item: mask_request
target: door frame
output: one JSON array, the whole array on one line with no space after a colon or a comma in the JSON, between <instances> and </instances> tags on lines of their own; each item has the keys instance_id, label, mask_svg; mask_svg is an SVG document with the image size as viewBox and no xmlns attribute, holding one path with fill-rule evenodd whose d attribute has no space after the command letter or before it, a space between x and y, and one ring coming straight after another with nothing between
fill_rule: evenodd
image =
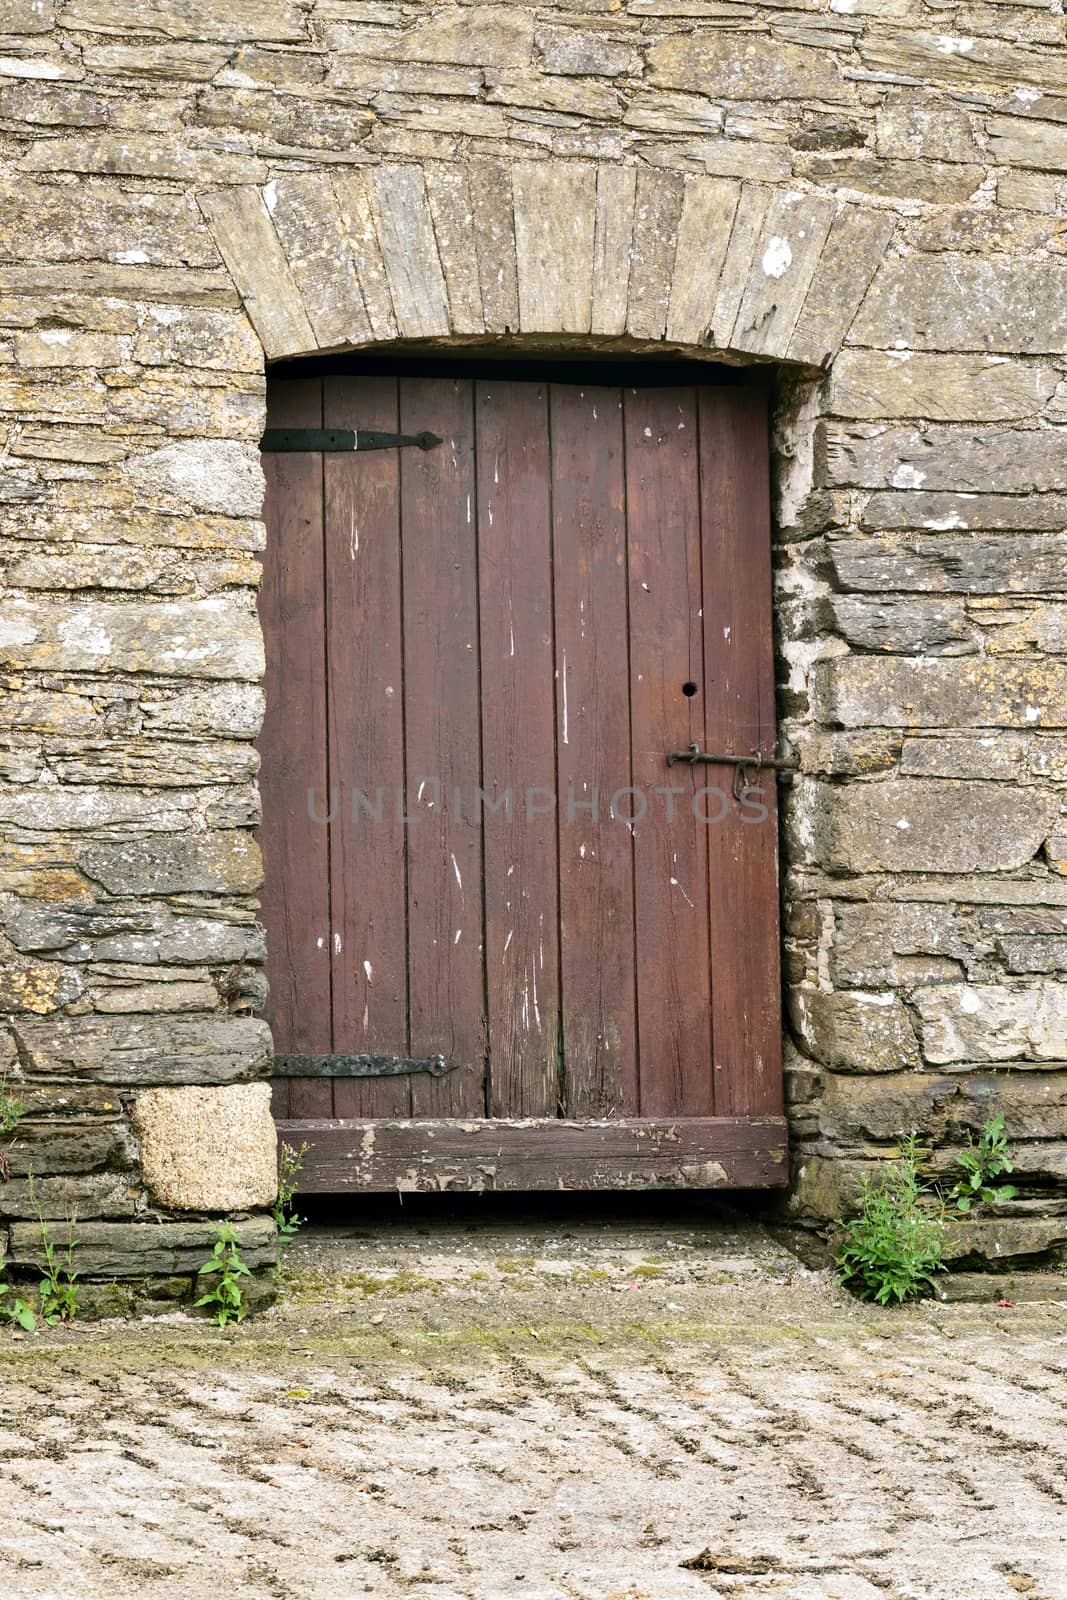
<instances>
[{"instance_id":1,"label":"door frame","mask_svg":"<svg viewBox=\"0 0 1067 1600\"><path fill-rule=\"evenodd\" d=\"M303 1193L487 1190L777 1187L786 1184L788 1147L780 1063L750 1058L743 1064L760 1110L713 1116L487 1119L427 1117L277 1117L278 1135L286 1144L307 1146L300 1186ZM507 359L506 376L526 382L566 377L593 385L628 382L624 372L643 382L682 387L699 377L708 384L707 362L634 360L630 351L616 357L559 362ZM501 359L461 359L451 352L441 362L397 356L321 359L280 364L270 375L281 378L336 374L399 376L416 369L424 376L500 377L506 371ZM771 625L770 559L769 440L763 432L762 487L751 521L765 561L767 627ZM716 368L713 383L766 407L769 369ZM730 925L743 928L750 884L736 881ZM781 930L776 919L774 961L779 1053L782 1033L780 980ZM758 693L771 707L771 740L775 739L773 677L765 676ZM778 848L776 829L773 840L776 909Z\"/></svg>"}]
</instances>

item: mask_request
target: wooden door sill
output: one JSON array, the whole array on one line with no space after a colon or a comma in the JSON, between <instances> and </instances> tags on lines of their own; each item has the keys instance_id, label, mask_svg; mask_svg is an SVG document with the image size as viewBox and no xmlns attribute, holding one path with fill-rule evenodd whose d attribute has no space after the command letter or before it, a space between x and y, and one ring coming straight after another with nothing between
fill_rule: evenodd
<instances>
[{"instance_id":1,"label":"wooden door sill","mask_svg":"<svg viewBox=\"0 0 1067 1600\"><path fill-rule=\"evenodd\" d=\"M554 1119L330 1119L278 1120L279 1139L293 1146L308 1145L299 1182L302 1193L655 1189L660 1188L722 1189L779 1187L787 1183L787 1125L783 1116L640 1118L577 1121Z\"/></svg>"}]
</instances>

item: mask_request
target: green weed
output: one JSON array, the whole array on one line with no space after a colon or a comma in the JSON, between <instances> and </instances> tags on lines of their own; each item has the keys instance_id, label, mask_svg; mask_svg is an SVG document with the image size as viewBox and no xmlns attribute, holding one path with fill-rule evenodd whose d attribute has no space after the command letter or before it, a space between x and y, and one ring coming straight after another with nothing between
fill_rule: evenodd
<instances>
[{"instance_id":1,"label":"green weed","mask_svg":"<svg viewBox=\"0 0 1067 1600\"><path fill-rule=\"evenodd\" d=\"M37 1325L36 1317L31 1307L22 1299L16 1295L12 1302L8 1304L8 1296L13 1292L12 1287L0 1275L0 1318L14 1323L27 1332L35 1332Z\"/></svg>"},{"instance_id":2,"label":"green weed","mask_svg":"<svg viewBox=\"0 0 1067 1600\"><path fill-rule=\"evenodd\" d=\"M0 1082L0 1140L11 1134L26 1111L26 1103L11 1093L9 1081L4 1077Z\"/></svg>"},{"instance_id":3,"label":"green weed","mask_svg":"<svg viewBox=\"0 0 1067 1600\"><path fill-rule=\"evenodd\" d=\"M212 1278L216 1280L202 1297L195 1302L195 1308L210 1307L216 1325L223 1329L231 1323L242 1321L246 1311L243 1279L251 1276L251 1271L240 1257L241 1241L238 1233L231 1223L221 1223L216 1230L216 1240L211 1257L198 1270L198 1277Z\"/></svg>"},{"instance_id":4,"label":"green weed","mask_svg":"<svg viewBox=\"0 0 1067 1600\"><path fill-rule=\"evenodd\" d=\"M30 1199L36 1215L45 1263L39 1287L41 1314L47 1324L68 1323L76 1320L78 1305L78 1274L74 1265L77 1241L75 1233L76 1215L69 1217L67 1241L64 1246L58 1245L54 1239L37 1197L34 1178L31 1173L28 1182Z\"/></svg>"},{"instance_id":5,"label":"green weed","mask_svg":"<svg viewBox=\"0 0 1067 1600\"><path fill-rule=\"evenodd\" d=\"M1013 1172L1013 1165L1008 1152L1008 1142L1004 1130L1004 1117L999 1113L984 1125L976 1142L968 1132L968 1147L956 1156L955 1163L963 1175L948 1192L947 1199L960 1213L967 1214L977 1204L1001 1204L1012 1199L1017 1191L1012 1184L996 1184L995 1180L1003 1174Z\"/></svg>"},{"instance_id":6,"label":"green weed","mask_svg":"<svg viewBox=\"0 0 1067 1600\"><path fill-rule=\"evenodd\" d=\"M281 1146L279 1166L278 1191L272 1214L277 1228L277 1275L281 1275L284 1249L303 1225L304 1219L293 1210L293 1201L297 1190L300 1171L309 1146L303 1142L298 1151L286 1143Z\"/></svg>"},{"instance_id":7,"label":"green weed","mask_svg":"<svg viewBox=\"0 0 1067 1600\"><path fill-rule=\"evenodd\" d=\"M877 1180L863 1179L858 1215L842 1227L833 1253L839 1281L859 1298L883 1305L897 1304L929 1292L935 1284L934 1273L943 1270L942 1256L944 1228L942 1217L923 1208L924 1187L918 1173L915 1136L904 1141L901 1156Z\"/></svg>"}]
</instances>

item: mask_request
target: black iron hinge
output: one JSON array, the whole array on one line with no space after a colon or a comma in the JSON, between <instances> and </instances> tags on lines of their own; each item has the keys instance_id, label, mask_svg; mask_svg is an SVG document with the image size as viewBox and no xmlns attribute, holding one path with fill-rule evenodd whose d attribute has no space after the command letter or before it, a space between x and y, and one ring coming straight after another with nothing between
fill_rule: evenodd
<instances>
[{"instance_id":1,"label":"black iron hinge","mask_svg":"<svg viewBox=\"0 0 1067 1600\"><path fill-rule=\"evenodd\" d=\"M338 1053L338 1054L281 1055L274 1058L272 1075L279 1077L298 1077L377 1078L427 1074L434 1077L442 1077L450 1070L444 1056L439 1054L423 1058L411 1059L383 1055Z\"/></svg>"},{"instance_id":2,"label":"black iron hinge","mask_svg":"<svg viewBox=\"0 0 1067 1600\"><path fill-rule=\"evenodd\" d=\"M441 437L427 431L411 434L394 433L361 429L353 430L313 428L268 428L261 437L259 448L263 452L357 452L414 446L426 451L442 443Z\"/></svg>"}]
</instances>

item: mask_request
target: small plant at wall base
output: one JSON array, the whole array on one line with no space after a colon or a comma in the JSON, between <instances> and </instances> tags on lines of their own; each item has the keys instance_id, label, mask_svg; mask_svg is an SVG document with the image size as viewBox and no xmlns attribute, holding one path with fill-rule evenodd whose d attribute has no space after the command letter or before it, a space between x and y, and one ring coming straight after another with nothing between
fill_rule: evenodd
<instances>
[{"instance_id":1,"label":"small plant at wall base","mask_svg":"<svg viewBox=\"0 0 1067 1600\"><path fill-rule=\"evenodd\" d=\"M75 1234L76 1216L72 1215L67 1224L68 1233L66 1246L57 1245L37 1198L34 1178L31 1173L29 1180L30 1198L37 1218L45 1264L39 1287L41 1315L50 1326L74 1321L77 1315L78 1303L78 1275L74 1263L77 1240Z\"/></svg>"},{"instance_id":2,"label":"small plant at wall base","mask_svg":"<svg viewBox=\"0 0 1067 1600\"><path fill-rule=\"evenodd\" d=\"M1018 1192L1012 1184L997 1184L996 1179L1013 1170L1003 1114L988 1119L976 1140L968 1133L968 1147L954 1158L961 1175L946 1194L939 1186L926 1187L919 1175L916 1136L903 1140L901 1158L876 1181L865 1179L861 1192L859 1215L840 1230L833 1254L839 1281L862 1299L886 1305L927 1294L936 1284L932 1274L944 1269L942 1261L945 1210L949 1207L964 1216L980 1205L1004 1204Z\"/></svg>"},{"instance_id":3,"label":"small plant at wall base","mask_svg":"<svg viewBox=\"0 0 1067 1600\"><path fill-rule=\"evenodd\" d=\"M996 1184L998 1178L1013 1171L1013 1163L1009 1156L1004 1117L998 1114L984 1125L976 1142L968 1132L968 1147L956 1156L955 1163L962 1175L948 1193L947 1199L962 1215L970 1212L976 1204L1003 1204L1015 1197L1017 1190L1012 1184Z\"/></svg>"},{"instance_id":4,"label":"small plant at wall base","mask_svg":"<svg viewBox=\"0 0 1067 1600\"><path fill-rule=\"evenodd\" d=\"M243 1279L251 1276L250 1270L240 1256L241 1241L237 1230L230 1223L223 1223L216 1229L216 1240L211 1258L199 1268L198 1277L215 1279L210 1288L195 1303L196 1308L206 1307L211 1309L217 1327L226 1328L230 1323L242 1321L246 1311Z\"/></svg>"},{"instance_id":5,"label":"small plant at wall base","mask_svg":"<svg viewBox=\"0 0 1067 1600\"><path fill-rule=\"evenodd\" d=\"M12 1133L26 1110L25 1102L11 1094L9 1080L0 1078L0 1139L5 1138Z\"/></svg>"},{"instance_id":6,"label":"small plant at wall base","mask_svg":"<svg viewBox=\"0 0 1067 1600\"><path fill-rule=\"evenodd\" d=\"M300 1229L304 1220L293 1209L292 1203L296 1193L299 1175L308 1146L304 1142L297 1151L287 1143L281 1146L279 1165L278 1192L272 1214L277 1228L278 1263L276 1272L281 1273L284 1248Z\"/></svg>"},{"instance_id":7,"label":"small plant at wall base","mask_svg":"<svg viewBox=\"0 0 1067 1600\"><path fill-rule=\"evenodd\" d=\"M861 1299L888 1306L929 1293L935 1285L934 1273L944 1270L942 1259L944 1225L940 1214L931 1214L923 1205L925 1190L919 1175L915 1136L903 1141L901 1157L876 1180L865 1178L861 1190L859 1214L841 1229L833 1254L839 1281Z\"/></svg>"},{"instance_id":8,"label":"small plant at wall base","mask_svg":"<svg viewBox=\"0 0 1067 1600\"><path fill-rule=\"evenodd\" d=\"M12 1302L8 1303L8 1295L12 1292L12 1288L0 1275L0 1318L14 1323L27 1332L35 1332L37 1324L35 1315L31 1307L22 1299L16 1295Z\"/></svg>"}]
</instances>

